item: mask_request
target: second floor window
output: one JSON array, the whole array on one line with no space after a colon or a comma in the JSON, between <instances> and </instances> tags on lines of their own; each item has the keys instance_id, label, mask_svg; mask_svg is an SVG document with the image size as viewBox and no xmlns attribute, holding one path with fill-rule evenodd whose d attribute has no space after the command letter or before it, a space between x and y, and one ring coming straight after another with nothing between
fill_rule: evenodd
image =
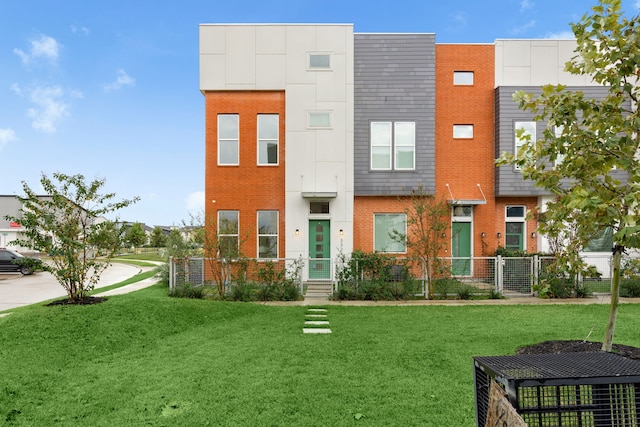
<instances>
[{"instance_id":1,"label":"second floor window","mask_svg":"<svg viewBox=\"0 0 640 427\"><path fill-rule=\"evenodd\" d=\"M514 134L515 140L514 151L514 155L518 158L521 147L525 144L529 142L536 142L536 122L530 121L532 122L514 122ZM522 128L522 133L518 136L518 130ZM515 169L520 169L517 165Z\"/></svg>"},{"instance_id":2,"label":"second floor window","mask_svg":"<svg viewBox=\"0 0 640 427\"><path fill-rule=\"evenodd\" d=\"M239 165L239 116L236 114L220 114L218 117L218 165Z\"/></svg>"},{"instance_id":3,"label":"second floor window","mask_svg":"<svg viewBox=\"0 0 640 427\"><path fill-rule=\"evenodd\" d=\"M258 165L278 165L279 123L279 116L276 114L260 114L258 117Z\"/></svg>"},{"instance_id":4,"label":"second floor window","mask_svg":"<svg viewBox=\"0 0 640 427\"><path fill-rule=\"evenodd\" d=\"M371 166L372 170L415 170L415 122L397 122L371 122L370 130Z\"/></svg>"}]
</instances>

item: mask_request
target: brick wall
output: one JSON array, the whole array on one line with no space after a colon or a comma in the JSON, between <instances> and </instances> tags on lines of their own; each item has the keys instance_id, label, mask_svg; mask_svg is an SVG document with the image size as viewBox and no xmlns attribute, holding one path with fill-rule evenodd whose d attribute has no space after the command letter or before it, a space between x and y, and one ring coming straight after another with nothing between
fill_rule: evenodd
<instances>
[{"instance_id":1,"label":"brick wall","mask_svg":"<svg viewBox=\"0 0 640 427\"><path fill-rule=\"evenodd\" d=\"M240 210L240 240L244 242L241 248L244 255L251 257L257 256L257 210L279 210L279 256L285 256L285 229L284 225L285 209L285 92L234 91L216 92L205 92L205 139L206 143L205 156L205 213L207 224L216 223L218 210ZM239 166L217 166L217 114L239 114ZM257 114L279 114L279 129L278 166L257 166Z\"/></svg>"},{"instance_id":2,"label":"brick wall","mask_svg":"<svg viewBox=\"0 0 640 427\"><path fill-rule=\"evenodd\" d=\"M486 204L475 205L473 215L473 256L487 256L493 253L498 243L495 237L498 230L496 222L496 210L494 196L494 45L436 45L436 197L472 200L482 200L486 197ZM454 124L472 124L474 128L472 139L453 139L453 128ZM454 85L454 71L474 71L474 85ZM480 236L484 231L485 237Z\"/></svg>"},{"instance_id":3,"label":"brick wall","mask_svg":"<svg viewBox=\"0 0 640 427\"><path fill-rule=\"evenodd\" d=\"M496 238L500 246L505 246L505 226L506 206L526 206L526 213L528 213L532 210L536 209L538 202L537 197L506 197L496 199L496 231L501 233L501 238L497 239L496 234L490 237ZM526 221L525 233L523 237L525 249L528 252L538 252L538 243L537 222L535 219L530 219ZM532 238L531 235L532 231L536 233L536 237Z\"/></svg>"},{"instance_id":4,"label":"brick wall","mask_svg":"<svg viewBox=\"0 0 640 427\"><path fill-rule=\"evenodd\" d=\"M374 249L374 213L405 213L406 203L401 201L395 196L378 197L372 196L371 197L363 196L361 197L356 197L354 201L354 250L359 249L366 252L372 252Z\"/></svg>"}]
</instances>

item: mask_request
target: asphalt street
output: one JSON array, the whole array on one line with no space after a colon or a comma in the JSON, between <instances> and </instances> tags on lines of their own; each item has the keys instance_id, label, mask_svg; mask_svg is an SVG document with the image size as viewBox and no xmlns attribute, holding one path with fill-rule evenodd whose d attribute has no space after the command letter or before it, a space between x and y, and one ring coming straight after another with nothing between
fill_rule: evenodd
<instances>
[{"instance_id":1,"label":"asphalt street","mask_svg":"<svg viewBox=\"0 0 640 427\"><path fill-rule=\"evenodd\" d=\"M38 272L32 275L24 276L20 274L6 273L0 273L0 312L18 307L59 298L66 296L65 290L51 274L46 272ZM112 263L102 274L96 288L108 286L125 280L137 274L143 270L139 267L120 263Z\"/></svg>"}]
</instances>

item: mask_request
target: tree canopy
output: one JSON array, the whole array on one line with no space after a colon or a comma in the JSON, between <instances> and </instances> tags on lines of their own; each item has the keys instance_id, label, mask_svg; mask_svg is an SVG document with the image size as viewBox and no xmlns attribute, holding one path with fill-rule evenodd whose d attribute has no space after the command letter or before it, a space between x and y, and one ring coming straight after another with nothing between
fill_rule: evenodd
<instances>
[{"instance_id":1,"label":"tree canopy","mask_svg":"<svg viewBox=\"0 0 640 427\"><path fill-rule=\"evenodd\" d=\"M570 24L576 39L575 56L565 64L565 71L575 75L584 75L606 88L606 94L598 99L587 97L581 90L571 90L564 85L544 85L540 97L520 91L514 97L522 110L532 112L535 121L544 121L548 124L542 138L534 141L521 130L517 135L526 141L518 153L504 153L497 163L518 165L525 179L531 180L556 197L546 205L540 231L553 238L561 234L569 221L576 226L568 250L575 252L583 248L589 240L605 229L613 229L614 257L611 312L602 348L610 352L618 303L620 256L628 248L640 248L638 205L640 198L640 116L637 109L640 72L640 17L628 19L623 16L620 0L602 0L577 23Z\"/></svg>"},{"instance_id":2,"label":"tree canopy","mask_svg":"<svg viewBox=\"0 0 640 427\"><path fill-rule=\"evenodd\" d=\"M46 195L38 195L27 183L23 181L24 196L19 196L22 206L17 217L7 216L6 218L20 223L23 228L20 239L15 242L21 246L28 247L50 256L50 262L43 263L43 269L53 274L66 291L70 301L76 301L84 299L97 283L102 273L122 243L122 231L115 221L107 220L105 216L136 202L138 198L115 201L115 193L100 194L105 183L105 179L95 179L87 184L83 175L68 175L54 172L53 179L43 173L40 182Z\"/></svg>"},{"instance_id":3,"label":"tree canopy","mask_svg":"<svg viewBox=\"0 0 640 427\"><path fill-rule=\"evenodd\" d=\"M125 235L125 242L134 247L140 247L144 245L147 241L147 236L145 232L142 223L136 222L130 226Z\"/></svg>"}]
</instances>

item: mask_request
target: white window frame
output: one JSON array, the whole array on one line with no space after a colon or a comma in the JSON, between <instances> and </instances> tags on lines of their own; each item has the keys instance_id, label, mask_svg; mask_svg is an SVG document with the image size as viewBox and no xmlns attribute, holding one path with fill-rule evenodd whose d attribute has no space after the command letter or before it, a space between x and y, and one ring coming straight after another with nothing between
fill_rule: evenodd
<instances>
[{"instance_id":1,"label":"white window frame","mask_svg":"<svg viewBox=\"0 0 640 427\"><path fill-rule=\"evenodd\" d=\"M453 139L474 139L474 124L453 124Z\"/></svg>"},{"instance_id":2,"label":"white window frame","mask_svg":"<svg viewBox=\"0 0 640 427\"><path fill-rule=\"evenodd\" d=\"M416 138L415 126L415 122L409 121L398 121L393 123L393 139L392 143L394 148L394 170L415 170L416 152L416 146L415 142ZM410 147L412 154L412 163L410 167L400 167L398 163L400 157L400 150L403 148ZM403 139L398 136L400 135L399 128L401 129L406 126L406 127L411 128L411 140L409 145L404 142L398 142Z\"/></svg>"},{"instance_id":3,"label":"white window frame","mask_svg":"<svg viewBox=\"0 0 640 427\"><path fill-rule=\"evenodd\" d=\"M239 253L239 244L240 216L238 210L218 210L217 215L217 221L218 243L219 247L222 238L229 237L235 237L238 246L236 249L236 253ZM235 217L236 228L235 233L221 233L221 213L235 213ZM221 256L224 254L216 254Z\"/></svg>"},{"instance_id":4,"label":"white window frame","mask_svg":"<svg viewBox=\"0 0 640 427\"><path fill-rule=\"evenodd\" d=\"M279 166L279 114L258 114L257 119L257 164L260 166ZM273 117L276 116L276 133L275 138L267 138L260 134L260 125L261 119L265 119L268 117ZM268 163L268 147L269 143L275 143L276 149L276 159L275 163ZM266 145L267 149L267 162L261 162L260 157L263 145Z\"/></svg>"},{"instance_id":5,"label":"white window frame","mask_svg":"<svg viewBox=\"0 0 640 427\"><path fill-rule=\"evenodd\" d=\"M474 84L475 75L474 71L465 71L459 70L461 71L454 71L453 83L457 86L473 86Z\"/></svg>"},{"instance_id":6,"label":"white window frame","mask_svg":"<svg viewBox=\"0 0 640 427\"><path fill-rule=\"evenodd\" d=\"M405 236L407 235L407 217L406 213L374 213L373 223L374 225L373 229L373 233L374 251L381 253L393 253L402 254L407 252L406 240L403 242L398 242L393 240L389 235L390 230L388 229L385 230L386 234L384 243L388 243L392 247L390 248L396 250L387 250L383 248L378 248L379 243L377 237L377 229L376 231L377 219L378 217L387 216L403 217L404 230L397 230Z\"/></svg>"},{"instance_id":7,"label":"white window frame","mask_svg":"<svg viewBox=\"0 0 640 427\"><path fill-rule=\"evenodd\" d=\"M413 171L416 167L416 121L371 121L369 137L370 141L370 170L377 171ZM410 147L412 152L412 163L411 167L400 167L398 163L400 149ZM399 143L401 139L399 137L400 133L398 129L405 126L410 127L412 131L412 139L411 144ZM383 166L374 167L374 152L379 155L383 150L387 152L388 162ZM389 128L385 131L386 135L385 141L374 139L374 126L384 126Z\"/></svg>"},{"instance_id":8,"label":"white window frame","mask_svg":"<svg viewBox=\"0 0 640 427\"><path fill-rule=\"evenodd\" d=\"M537 136L537 122L533 121L515 121L513 126L514 144L514 156L517 160L520 148L528 141L524 137L529 134L531 137L530 141L535 143ZM519 138L517 135L517 131L521 128L525 129L525 133L522 134L523 138ZM518 170L521 168L516 164L515 169ZM526 127L532 127L533 129L526 130Z\"/></svg>"},{"instance_id":9,"label":"white window frame","mask_svg":"<svg viewBox=\"0 0 640 427\"><path fill-rule=\"evenodd\" d=\"M371 170L392 170L392 165L393 129L393 123L389 121L372 121L370 124L370 166ZM381 156L381 154L384 150L387 159L386 165L380 165L374 168L374 151L377 156ZM374 127L382 129L375 135L381 134L384 130L385 138L383 139L373 138L374 132Z\"/></svg>"},{"instance_id":10,"label":"white window frame","mask_svg":"<svg viewBox=\"0 0 640 427\"><path fill-rule=\"evenodd\" d=\"M507 233L507 223L518 223L522 224L521 243L521 247L517 250L526 250L526 221L527 209L525 205L505 205L505 227L504 232L505 242L504 246L509 249L513 249L508 246L507 243L508 234L516 234L514 233ZM509 208L522 208L523 213L522 216L509 216Z\"/></svg>"},{"instance_id":11,"label":"white window frame","mask_svg":"<svg viewBox=\"0 0 640 427\"><path fill-rule=\"evenodd\" d=\"M257 233L257 246L256 250L257 258L262 259L277 259L279 254L279 211L275 210L259 210L256 215L257 227L256 225ZM260 215L264 213L265 214L276 214L275 227L275 233L261 233L260 224ZM262 256L260 252L260 241L261 237L275 237L276 244L275 247L275 256Z\"/></svg>"},{"instance_id":12,"label":"white window frame","mask_svg":"<svg viewBox=\"0 0 640 427\"><path fill-rule=\"evenodd\" d=\"M217 148L218 166L235 166L239 165L240 160L239 143L239 139L240 119L239 114L218 114L217 119L218 132L217 139ZM221 137L221 129L220 122L222 117L237 117L237 126L235 130L236 135L233 138L229 137ZM235 148L236 162L223 162L221 158L221 149L222 145L229 145L235 142Z\"/></svg>"}]
</instances>

